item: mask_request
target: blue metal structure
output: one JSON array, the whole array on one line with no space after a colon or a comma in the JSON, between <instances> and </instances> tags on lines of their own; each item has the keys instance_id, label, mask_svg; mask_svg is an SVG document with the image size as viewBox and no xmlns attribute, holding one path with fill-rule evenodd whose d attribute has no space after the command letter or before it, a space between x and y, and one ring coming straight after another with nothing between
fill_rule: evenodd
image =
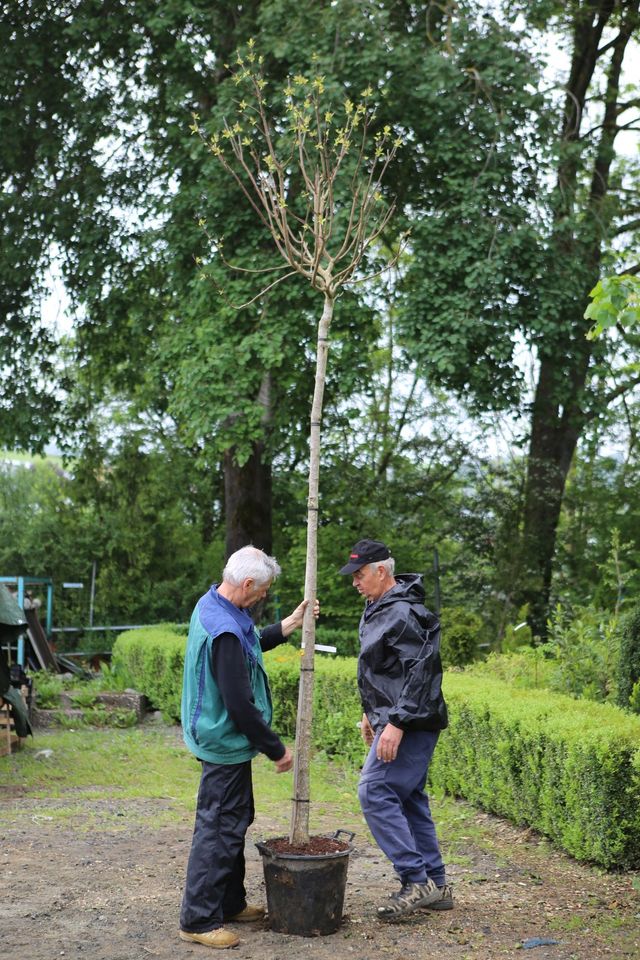
<instances>
[{"instance_id":1,"label":"blue metal structure","mask_svg":"<svg viewBox=\"0 0 640 960\"><path fill-rule=\"evenodd\" d=\"M17 587L17 601L19 606L24 609L25 588L32 586L46 587L47 593L45 630L48 638L52 633L53 601L53 582L51 578L34 577L26 576L0 576L0 583L10 584ZM18 637L17 658L17 662L24 667L24 636Z\"/></svg>"}]
</instances>

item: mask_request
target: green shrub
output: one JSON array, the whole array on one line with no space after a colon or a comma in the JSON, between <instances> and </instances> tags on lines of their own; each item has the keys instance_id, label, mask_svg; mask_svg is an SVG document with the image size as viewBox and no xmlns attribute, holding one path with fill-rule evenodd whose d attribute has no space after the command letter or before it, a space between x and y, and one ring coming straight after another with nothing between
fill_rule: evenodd
<instances>
[{"instance_id":1,"label":"green shrub","mask_svg":"<svg viewBox=\"0 0 640 960\"><path fill-rule=\"evenodd\" d=\"M596 704L538 690L514 690L513 686L482 676L447 673L443 690L449 706L450 725L441 737L430 772L433 785L519 824L526 824L546 835L578 859L593 861L605 867L631 868L640 865L640 721L610 704Z\"/></svg>"},{"instance_id":2,"label":"green shrub","mask_svg":"<svg viewBox=\"0 0 640 960\"><path fill-rule=\"evenodd\" d=\"M519 609L515 623L509 623L505 626L503 635L499 645L499 648L502 653L513 652L520 649L533 646L533 637L532 630L527 621L529 608L528 604Z\"/></svg>"},{"instance_id":3,"label":"green shrub","mask_svg":"<svg viewBox=\"0 0 640 960\"><path fill-rule=\"evenodd\" d=\"M619 635L619 653L617 675L617 704L624 708L631 708L635 713L640 713L640 603L623 616L620 624Z\"/></svg>"},{"instance_id":4,"label":"green shrub","mask_svg":"<svg viewBox=\"0 0 640 960\"><path fill-rule=\"evenodd\" d=\"M114 664L129 675L135 688L143 692L169 722L179 722L185 644L184 634L170 625L125 632L119 636L114 647ZM364 748L357 725L362 713L356 683L356 661L352 658L342 658L320 653L315 658L314 708L313 744L328 755L360 763ZM274 709L273 726L281 736L291 739L295 736L301 649L288 644L283 644L265 655L265 665L269 677Z\"/></svg>"},{"instance_id":5,"label":"green shrub","mask_svg":"<svg viewBox=\"0 0 640 960\"><path fill-rule=\"evenodd\" d=\"M316 629L316 643L319 644L336 647L336 655L343 657L357 656L359 652L359 637L357 620L354 617L354 625L353 629L342 629L318 626Z\"/></svg>"},{"instance_id":6,"label":"green shrub","mask_svg":"<svg viewBox=\"0 0 640 960\"><path fill-rule=\"evenodd\" d=\"M111 662L101 662L99 672L91 682L96 690L104 692L123 692L128 688L132 688L133 686L131 679L121 665L119 666Z\"/></svg>"},{"instance_id":7,"label":"green shrub","mask_svg":"<svg viewBox=\"0 0 640 960\"><path fill-rule=\"evenodd\" d=\"M128 708L112 709L106 709L105 707L97 706L83 712L87 723L94 726L106 726L120 728L128 728L136 725L137 721L137 716L136 711Z\"/></svg>"},{"instance_id":8,"label":"green shrub","mask_svg":"<svg viewBox=\"0 0 640 960\"><path fill-rule=\"evenodd\" d=\"M273 707L273 718L272 725L282 738L292 739L295 735L298 700L298 690L300 659L301 651L288 644L284 644L266 654L264 658L272 695Z\"/></svg>"},{"instance_id":9,"label":"green shrub","mask_svg":"<svg viewBox=\"0 0 640 960\"><path fill-rule=\"evenodd\" d=\"M461 607L446 607L441 610L440 616L441 624L441 654L442 662L445 667L454 666L463 666L476 658L478 653L478 645L481 639L483 623L478 615Z\"/></svg>"},{"instance_id":10,"label":"green shrub","mask_svg":"<svg viewBox=\"0 0 640 960\"><path fill-rule=\"evenodd\" d=\"M531 684L532 670L541 673L553 666L539 650L522 650L509 657L494 657L463 672L447 671L443 687L449 707L450 726L441 736L431 769L432 784L519 824L526 824L546 835L578 859L593 861L605 867L632 868L640 865L640 720L611 705L581 701L539 689L517 688L492 676L499 669L513 677L522 666L530 673L524 687ZM356 659L317 654L315 665L313 739L315 747L338 759L361 763L365 753L357 725L362 715L356 684ZM118 638L113 655L132 673L135 683L170 719L178 720L185 638L166 627L133 631ZM283 737L292 738L295 731L300 650L286 643L264 656L274 702L274 727Z\"/></svg>"},{"instance_id":11,"label":"green shrub","mask_svg":"<svg viewBox=\"0 0 640 960\"><path fill-rule=\"evenodd\" d=\"M503 653L491 652L485 660L475 662L466 666L464 671L465 675L476 677L486 677L493 680L501 680L510 684L517 688L532 689L549 688L554 665L546 651L546 644L535 647L522 647L509 653Z\"/></svg>"},{"instance_id":12,"label":"green shrub","mask_svg":"<svg viewBox=\"0 0 640 960\"><path fill-rule=\"evenodd\" d=\"M44 671L37 671L33 673L33 685L35 696L35 702L38 709L52 709L60 706L60 695L64 688L64 682L62 676Z\"/></svg>"},{"instance_id":13,"label":"green shrub","mask_svg":"<svg viewBox=\"0 0 640 960\"><path fill-rule=\"evenodd\" d=\"M356 680L356 658L343 658L328 654L317 653L314 662L314 715L312 735L314 746L328 756L354 763L361 763L364 755L364 746L358 726L362 713ZM299 672L301 651L289 645L283 645L265 655L265 666L269 677L274 709L273 726L281 736L291 739L295 736L298 696Z\"/></svg>"},{"instance_id":14,"label":"green shrub","mask_svg":"<svg viewBox=\"0 0 640 960\"><path fill-rule=\"evenodd\" d=\"M77 688L69 692L69 697L74 707L83 709L92 707L96 702L96 694L93 688Z\"/></svg>"},{"instance_id":15,"label":"green shrub","mask_svg":"<svg viewBox=\"0 0 640 960\"><path fill-rule=\"evenodd\" d=\"M588 607L570 611L558 604L549 622L548 651L555 661L555 667L549 682L552 689L577 697L604 702L608 700L616 702L616 684L620 647L617 618L609 613Z\"/></svg>"},{"instance_id":16,"label":"green shrub","mask_svg":"<svg viewBox=\"0 0 640 960\"><path fill-rule=\"evenodd\" d=\"M152 706L160 710L164 719L170 722L179 721L182 686L182 679L186 639L183 629L169 624L164 624L121 633L116 640L113 651L113 664L116 669L127 675L136 689L146 695Z\"/></svg>"}]
</instances>

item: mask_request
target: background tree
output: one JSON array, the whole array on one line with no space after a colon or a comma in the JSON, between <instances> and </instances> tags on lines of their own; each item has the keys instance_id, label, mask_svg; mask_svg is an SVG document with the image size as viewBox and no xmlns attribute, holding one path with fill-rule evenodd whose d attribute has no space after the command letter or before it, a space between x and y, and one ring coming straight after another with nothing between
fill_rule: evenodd
<instances>
[{"instance_id":1,"label":"background tree","mask_svg":"<svg viewBox=\"0 0 640 960\"><path fill-rule=\"evenodd\" d=\"M225 65L236 45L255 33L268 54L263 69L275 80L305 72L315 51L320 75L353 77L354 90L364 89L375 67L387 77L378 115L381 125L401 115L407 139L389 180L401 214L383 237L390 250L409 219L413 227L411 257L401 264L395 305L402 328L395 340L418 365L419 376L453 391L475 410L520 412L529 400L520 358L525 348L534 351L540 384L531 419L527 503L517 519L525 537L505 616L515 615L523 603L545 605L564 469L587 426L602 417L605 403L634 384L637 346L630 330L616 340L613 372L609 342L584 343L584 300L599 272L597 249L607 274L636 266L637 182L635 158L620 156L620 135L634 136L636 91L616 88L616 71L627 62L634 36L635 3L555 2L480 4L467 0L453 5L266 0L258 4L72 0L62 8L38 1L1 6L9 55L1 70L3 121L12 141L3 152L5 251L0 267L6 318L0 330L3 394L0 430L6 444L43 445L57 421L67 449L75 455L83 448L98 472L100 415L119 411L118 435L146 429L146 443L162 450L168 433L189 456L208 520L226 513L228 546L249 538L270 545L274 464L295 470L305 456L313 350L313 307L303 280L278 287L240 318L198 281L193 257L206 255L206 241L196 221L224 222L226 252L240 266L268 266L269 244L213 159L196 150L187 130L190 110L220 121L234 88ZM381 320L378 301L368 302L367 327L354 327L355 298L335 305L333 358L326 389L327 415L346 425L349 398L372 380ZM51 264L63 276L75 313L64 383L58 344L38 315ZM568 41L575 65L559 88L535 49L557 37ZM253 288L247 274L224 280L229 302L245 302ZM495 547L516 566L513 537ZM74 398L58 416L67 389Z\"/></svg>"},{"instance_id":2,"label":"background tree","mask_svg":"<svg viewBox=\"0 0 640 960\"><path fill-rule=\"evenodd\" d=\"M522 14L531 29L554 27L570 39L569 72L560 99L544 94L542 78L534 85L529 81L539 67L531 46L508 22L487 17L477 32L464 40L458 18L452 16L429 62L456 92L454 102L468 104L452 118L468 168L460 179L448 172L447 141L428 158L441 171L440 206L437 218L426 211L415 231L415 261L407 277L406 330L426 368L441 382L471 396L480 408L515 408L523 383L515 347L522 337L536 353L536 381L530 411L529 447L518 571L519 603L527 602L534 631L544 635L558 522L567 474L584 428L612 402L639 382L632 371L612 385L603 347L585 338L588 325L582 314L604 262L615 261L615 236L625 236L629 255L637 235L637 164L615 154L619 133L636 129L637 99L635 89L626 90L622 71L638 29L638 3L593 0L568 4L511 4L509 11ZM451 237L474 224L470 242L451 245ZM422 320L433 303L439 304L426 327Z\"/></svg>"},{"instance_id":3,"label":"background tree","mask_svg":"<svg viewBox=\"0 0 640 960\"><path fill-rule=\"evenodd\" d=\"M38 304L38 284L55 254L77 312L73 340L73 403L65 412L64 433L72 419L78 428L68 444L75 451L91 434L92 412L99 402L122 400L134 416L172 417L184 442L206 470L225 470L227 549L249 539L271 548L271 459L286 444L299 459L308 409L310 370L296 355L299 342L314 342L305 290L274 292L261 317L232 325L221 301L213 312L197 284L194 260L204 249L195 214L224 219L225 235L237 262L265 259L265 242L238 202L237 193L208 170L204 177L212 188L207 199L198 192L203 163L188 140L189 111L214 112L230 72L224 66L236 44L259 30L276 39L274 23L295 6L281 3L196 5L170 0L155 2L70 3L63 11L38 1L6 12L19 70L7 70L7 119L18 126L26 146L14 155L16 186L11 194L16 220L31 222L31 206L38 206L38 244L32 249L23 230L24 243L32 255L22 272L6 270L7 289L22 289L17 316L28 345L40 342L49 360L54 343L36 335L25 307ZM367 350L359 351L362 331L347 331L349 314L337 309L334 322L344 366L326 390L345 389L362 374ZM298 30L281 33L268 69L282 77L307 44ZM53 37L56 56L55 71L67 84L55 91L43 82ZM5 443L35 443L35 428L24 420L21 435L6 430ZM318 40L327 49L333 49L337 11L325 4L331 22ZM30 151L47 158L40 180L21 158ZM236 278L228 297L243 301L247 282ZM355 34L359 16L354 6L341 22ZM41 440L51 433L50 419L39 433ZM55 391L47 393L52 403L61 400ZM20 340L12 331L12 350ZM35 185L26 194L22 182ZM28 64L39 65L33 76ZM43 358L37 382L42 382Z\"/></svg>"}]
</instances>

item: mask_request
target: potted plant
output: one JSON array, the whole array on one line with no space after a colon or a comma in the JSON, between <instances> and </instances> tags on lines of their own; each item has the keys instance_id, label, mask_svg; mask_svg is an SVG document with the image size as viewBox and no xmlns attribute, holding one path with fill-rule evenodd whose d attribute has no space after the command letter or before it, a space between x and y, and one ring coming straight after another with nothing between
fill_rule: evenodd
<instances>
[{"instance_id":1,"label":"potted plant","mask_svg":"<svg viewBox=\"0 0 640 960\"><path fill-rule=\"evenodd\" d=\"M192 127L232 179L271 238L284 272L249 302L295 274L303 276L323 301L317 326L315 378L310 420L305 591L308 602L304 620L294 763L294 788L290 835L257 845L263 857L271 922L276 930L307 935L332 931L340 922L350 844L339 837L309 837L309 780L314 674L315 626L312 603L317 593L317 543L322 413L331 325L336 299L348 286L369 281L396 263L403 246L367 273L368 252L381 246L380 237L393 214L393 205L386 202L381 189L383 178L402 141L388 125L376 130L372 86L362 91L357 100L347 94L339 106L327 101L323 75L289 77L278 101L285 104L284 112L270 107L268 84L252 39L230 68L237 88L234 117L211 131L194 113ZM228 265L221 242L212 241L216 254ZM278 884L284 885L281 905L275 892Z\"/></svg>"}]
</instances>

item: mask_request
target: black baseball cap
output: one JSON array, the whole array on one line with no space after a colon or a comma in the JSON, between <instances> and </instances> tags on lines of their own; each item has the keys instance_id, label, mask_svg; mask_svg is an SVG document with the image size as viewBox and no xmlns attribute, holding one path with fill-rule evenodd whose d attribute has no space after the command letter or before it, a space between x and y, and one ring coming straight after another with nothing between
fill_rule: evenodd
<instances>
[{"instance_id":1,"label":"black baseball cap","mask_svg":"<svg viewBox=\"0 0 640 960\"><path fill-rule=\"evenodd\" d=\"M349 562L339 570L340 573L345 575L354 573L363 566L367 564L388 559L391 555L389 549L383 542L369 539L362 539L355 544L350 553Z\"/></svg>"}]
</instances>

